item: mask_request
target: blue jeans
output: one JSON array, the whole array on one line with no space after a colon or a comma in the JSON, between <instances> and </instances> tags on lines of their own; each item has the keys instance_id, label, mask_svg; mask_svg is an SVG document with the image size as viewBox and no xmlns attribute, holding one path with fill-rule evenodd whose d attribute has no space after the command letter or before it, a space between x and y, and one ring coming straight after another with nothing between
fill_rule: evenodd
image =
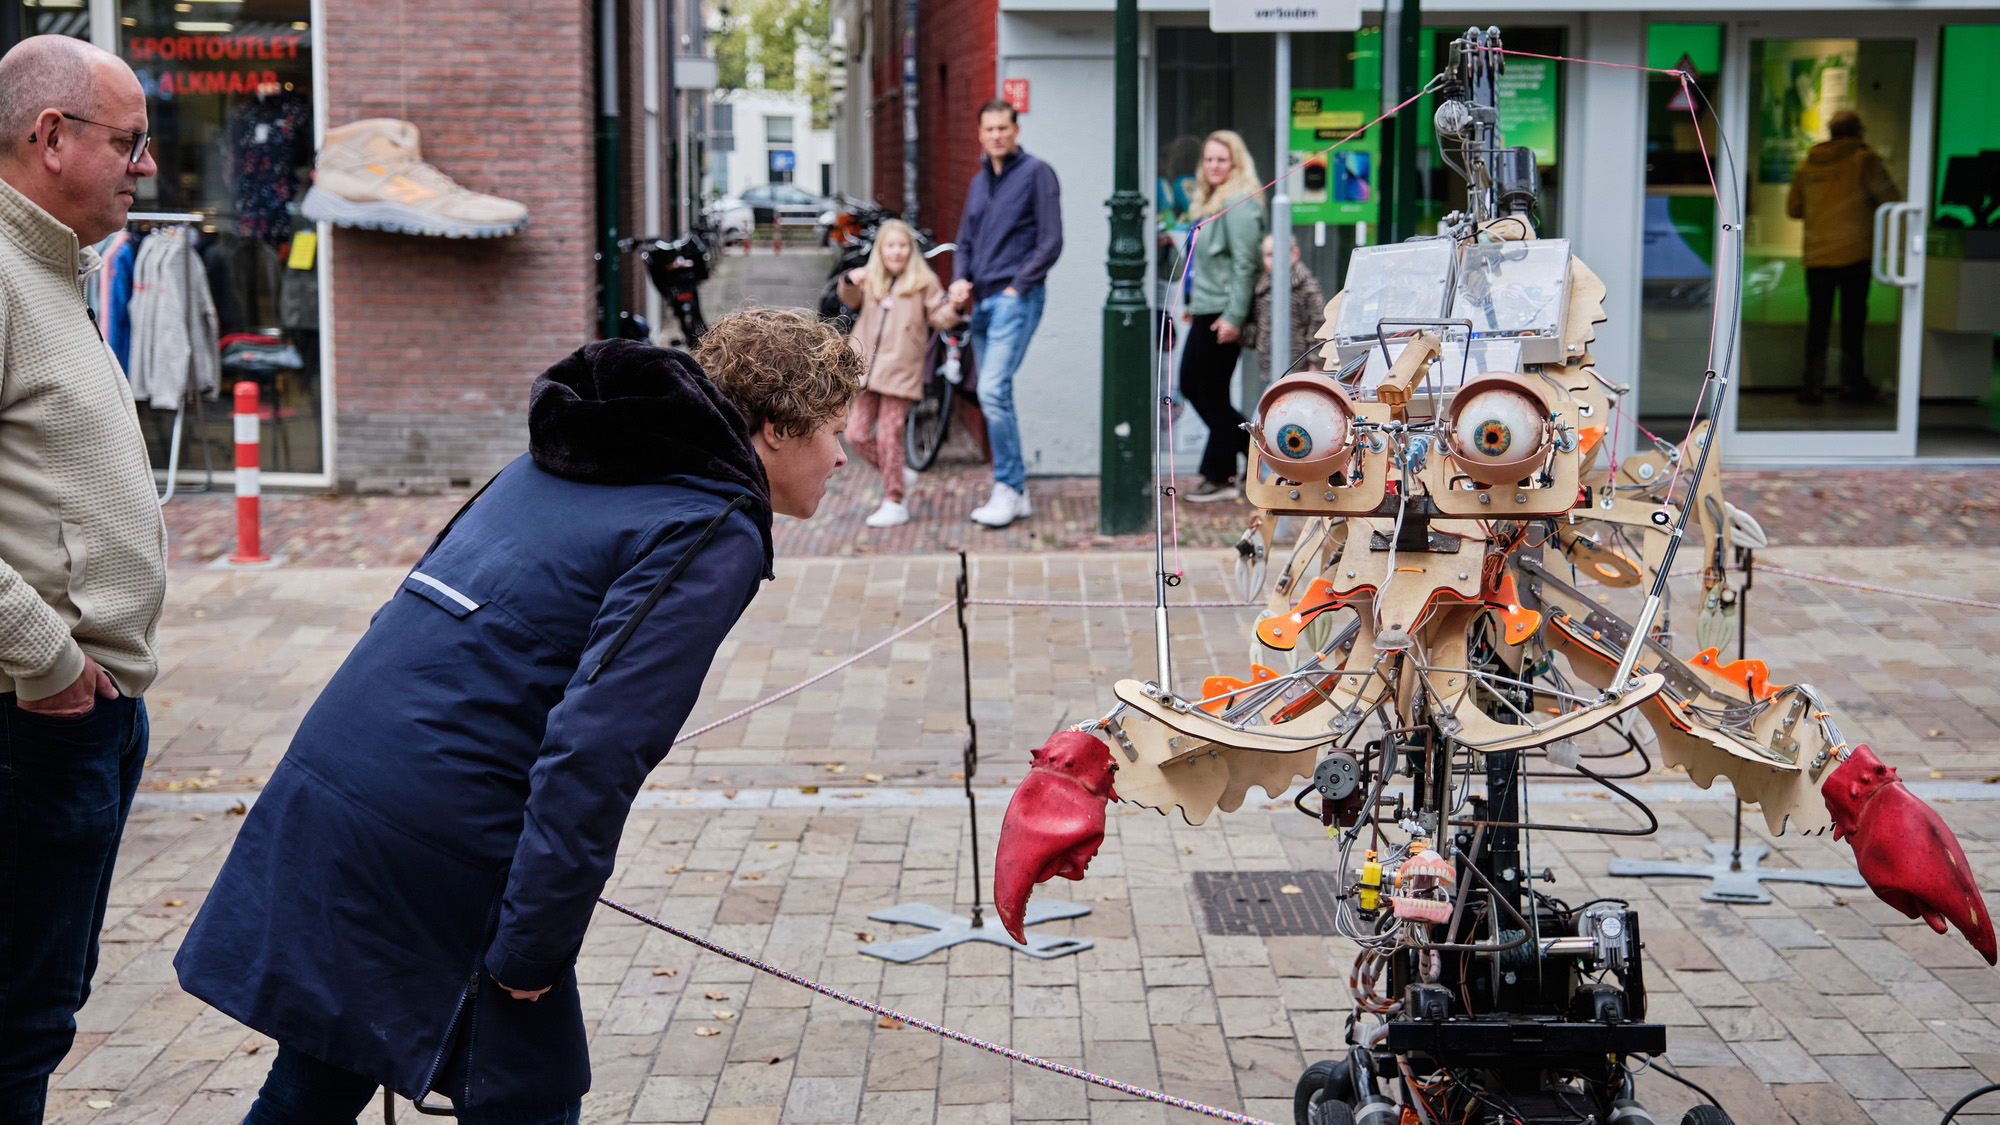
<instances>
[{"instance_id":1,"label":"blue jeans","mask_svg":"<svg viewBox=\"0 0 2000 1125\"><path fill-rule=\"evenodd\" d=\"M978 395L992 448L995 480L1020 491L1026 486L1019 428L1013 404L1013 381L1028 344L1042 317L1046 288L1039 286L1015 298L998 293L975 302L971 319L970 342L975 357Z\"/></svg>"},{"instance_id":2,"label":"blue jeans","mask_svg":"<svg viewBox=\"0 0 2000 1125\"><path fill-rule=\"evenodd\" d=\"M98 700L90 714L74 719L52 718L21 710L13 693L0 694L0 1124L39 1123L43 1120L48 1077L73 1044L76 1014L90 994L117 848L145 761L149 729L141 699Z\"/></svg>"},{"instance_id":3,"label":"blue jeans","mask_svg":"<svg viewBox=\"0 0 2000 1125\"><path fill-rule=\"evenodd\" d=\"M376 1095L378 1086L374 1081L319 1060L299 1050L281 1045L265 1082L243 1125L352 1125ZM581 1099L562 1104L536 1108L489 1106L457 1108L456 1119L464 1125L577 1125L580 1119Z\"/></svg>"}]
</instances>

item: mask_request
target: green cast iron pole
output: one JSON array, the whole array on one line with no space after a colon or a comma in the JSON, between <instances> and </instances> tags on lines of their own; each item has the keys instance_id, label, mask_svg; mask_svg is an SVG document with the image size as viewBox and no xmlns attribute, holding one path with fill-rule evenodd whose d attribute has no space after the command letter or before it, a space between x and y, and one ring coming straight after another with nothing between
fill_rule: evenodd
<instances>
[{"instance_id":1,"label":"green cast iron pole","mask_svg":"<svg viewBox=\"0 0 2000 1125\"><path fill-rule=\"evenodd\" d=\"M1146 261L1144 236L1145 202L1138 189L1138 0L1117 0L1114 29L1115 51L1114 192L1107 202L1110 212L1110 239L1107 262L1110 287L1104 307L1101 394L1100 531L1108 535L1137 533L1148 527L1153 429L1159 416L1150 399L1151 315L1143 285Z\"/></svg>"},{"instance_id":2,"label":"green cast iron pole","mask_svg":"<svg viewBox=\"0 0 2000 1125\"><path fill-rule=\"evenodd\" d=\"M1400 241L1417 235L1419 185L1417 175L1419 113L1422 104L1408 106L1390 122L1394 135L1393 207L1394 221L1387 240ZM1415 96L1431 76L1419 73L1419 44L1424 33L1420 0L1385 0L1400 5L1397 42L1384 42L1384 50L1397 52L1395 104Z\"/></svg>"}]
</instances>

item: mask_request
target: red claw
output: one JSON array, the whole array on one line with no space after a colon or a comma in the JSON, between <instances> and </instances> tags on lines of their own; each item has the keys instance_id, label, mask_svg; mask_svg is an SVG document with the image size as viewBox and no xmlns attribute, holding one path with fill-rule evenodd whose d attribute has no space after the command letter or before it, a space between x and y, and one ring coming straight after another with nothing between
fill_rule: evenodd
<instances>
[{"instance_id":1,"label":"red claw","mask_svg":"<svg viewBox=\"0 0 2000 1125\"><path fill-rule=\"evenodd\" d=\"M1068 731L1054 735L1045 745L1032 751L1032 767L1013 795L1004 819L995 858L994 895L996 909L1008 933L1017 941L1025 941L1022 922L1032 886L1057 876L1079 880L1104 840L1106 802L1118 800L1111 783L1115 766L1105 743L1086 733Z\"/></svg>"},{"instance_id":2,"label":"red claw","mask_svg":"<svg viewBox=\"0 0 2000 1125\"><path fill-rule=\"evenodd\" d=\"M1939 934L1947 932L1946 921L1953 922L1990 965L1996 963L1996 935L1990 916L1959 841L1934 810L1914 796L1898 778L1866 745L1861 745L1835 771L1821 791L1833 819L1836 838L1850 839L1861 875L1882 900L1911 918L1921 917Z\"/></svg>"}]
</instances>

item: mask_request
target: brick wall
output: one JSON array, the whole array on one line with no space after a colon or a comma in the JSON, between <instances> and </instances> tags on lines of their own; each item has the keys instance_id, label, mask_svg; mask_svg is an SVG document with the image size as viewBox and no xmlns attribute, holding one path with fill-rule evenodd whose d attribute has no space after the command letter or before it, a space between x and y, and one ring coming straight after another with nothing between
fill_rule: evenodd
<instances>
[{"instance_id":1,"label":"brick wall","mask_svg":"<svg viewBox=\"0 0 2000 1125\"><path fill-rule=\"evenodd\" d=\"M955 237L967 189L981 159L977 138L977 106L997 95L997 28L998 0L921 0L918 41L920 144L919 200L923 223L942 241Z\"/></svg>"},{"instance_id":2,"label":"brick wall","mask_svg":"<svg viewBox=\"0 0 2000 1125\"><path fill-rule=\"evenodd\" d=\"M529 206L530 224L520 235L490 240L456 240L338 229L331 241L338 484L343 490L431 491L480 482L526 448L527 390L537 372L594 335L592 6L587 0L547 3L516 0L346 0L327 6L328 122L332 127L364 117L404 117L419 126L426 157L466 187L518 199Z\"/></svg>"},{"instance_id":3,"label":"brick wall","mask_svg":"<svg viewBox=\"0 0 2000 1125\"><path fill-rule=\"evenodd\" d=\"M901 212L905 202L904 150L902 5L901 0L878 0L871 13L871 42L873 49L868 85L872 173L871 181L877 203L893 212Z\"/></svg>"}]
</instances>

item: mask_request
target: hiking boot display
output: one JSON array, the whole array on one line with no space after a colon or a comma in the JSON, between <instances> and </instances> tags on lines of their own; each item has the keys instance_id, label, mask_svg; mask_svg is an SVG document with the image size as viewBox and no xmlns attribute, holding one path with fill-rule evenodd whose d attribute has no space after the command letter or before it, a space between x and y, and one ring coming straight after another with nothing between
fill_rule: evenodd
<instances>
[{"instance_id":1,"label":"hiking boot display","mask_svg":"<svg viewBox=\"0 0 2000 1125\"><path fill-rule=\"evenodd\" d=\"M518 232L529 222L525 204L468 190L422 159L418 128L410 122L387 118L359 120L328 131L316 165L313 183L301 206L306 218L341 226L456 238L498 237Z\"/></svg>"}]
</instances>

